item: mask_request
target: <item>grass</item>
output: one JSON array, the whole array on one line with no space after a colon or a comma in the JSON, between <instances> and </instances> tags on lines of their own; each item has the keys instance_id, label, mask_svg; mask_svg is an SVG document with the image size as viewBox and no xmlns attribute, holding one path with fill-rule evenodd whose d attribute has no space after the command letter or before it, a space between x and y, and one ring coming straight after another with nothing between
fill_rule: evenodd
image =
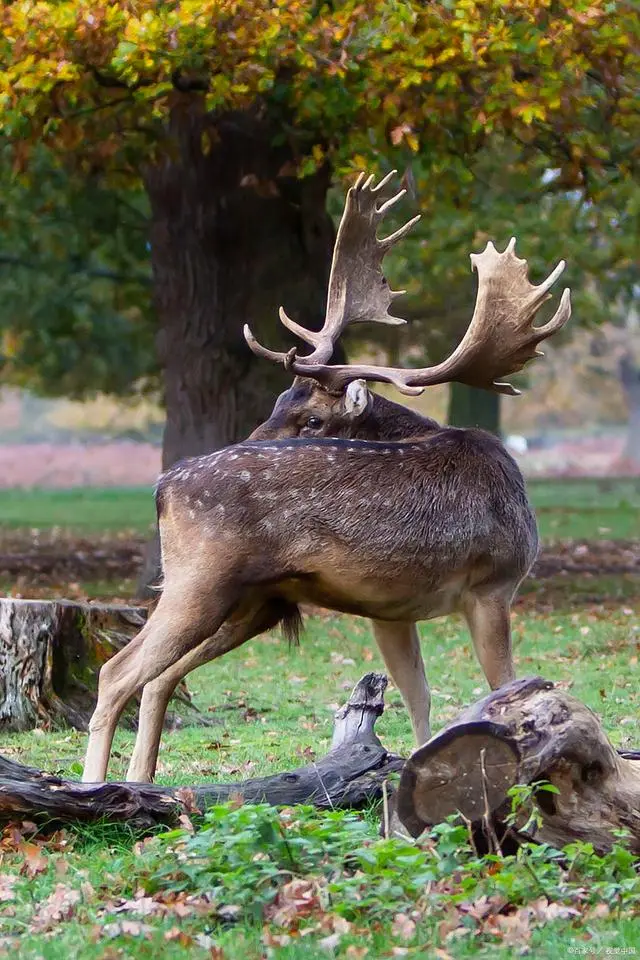
<instances>
[{"instance_id":1,"label":"grass","mask_svg":"<svg viewBox=\"0 0 640 960\"><path fill-rule=\"evenodd\" d=\"M155 518L155 511L152 491L148 488L113 487L109 488L35 489L28 490L16 489L0 490L0 526L11 528L30 528L49 529L58 527L73 530L79 533L131 531L146 534L152 526Z\"/></svg>"},{"instance_id":2,"label":"grass","mask_svg":"<svg viewBox=\"0 0 640 960\"><path fill-rule=\"evenodd\" d=\"M604 479L533 480L528 483L530 496L536 511L541 535L548 540L575 538L596 539L631 539L640 537L640 478L618 479Z\"/></svg>"},{"instance_id":3,"label":"grass","mask_svg":"<svg viewBox=\"0 0 640 960\"><path fill-rule=\"evenodd\" d=\"M0 837L0 952L30 960L109 960L153 957L231 960L386 957L449 958L531 955L545 959L594 953L631 955L640 951L640 876L622 846L603 859L581 844L566 852L564 863L551 851L535 847L518 858L478 859L468 847L464 830L449 824L415 844L379 838L379 810L353 814L219 807L180 830L147 839L130 833L124 824L69 827L51 836L42 826L15 824ZM184 784L258 776L306 764L329 749L334 713L364 671L384 669L366 621L328 614L310 619L299 648L289 648L276 632L263 636L196 672L188 681L195 703L211 725L192 725L193 715L178 711L183 724L163 734L158 781ZM528 583L512 616L517 674L540 674L566 688L597 712L616 747L637 747L640 706L640 584L635 576L564 577ZM12 527L73 528L90 536L127 529L145 533L151 518L148 491L0 492L0 522ZM531 490L546 537L640 537L637 482L620 480L608 488L594 482L532 483ZM432 685L434 731L486 691L463 623L452 617L420 625L427 671ZM2 735L0 752L22 762L69 776L78 776L87 736L69 730ZM376 730L387 747L406 754L412 747L408 717L392 684ZM133 734L119 730L109 776L123 777L133 744ZM81 591L109 595L109 583L82 584Z\"/></svg>"},{"instance_id":4,"label":"grass","mask_svg":"<svg viewBox=\"0 0 640 960\"><path fill-rule=\"evenodd\" d=\"M58 527L88 534L98 531L129 531L147 535L155 519L153 496L148 488L80 488L67 490L0 490L0 526L48 529ZM608 539L640 537L640 479L592 480L532 480L529 484L530 495L537 512L542 536L548 539L575 538Z\"/></svg>"},{"instance_id":5,"label":"grass","mask_svg":"<svg viewBox=\"0 0 640 960\"><path fill-rule=\"evenodd\" d=\"M68 845L57 853L55 842L43 845L46 868L27 882L21 849L2 854L0 869L19 876L13 915L5 920L6 935L21 933L20 957L53 960L71 955L78 958L176 956L187 947L193 957L258 958L393 956L394 948L418 957L432 956L436 947L452 958L488 956L500 946L508 953L528 946L537 958L565 955L569 947L640 949L640 881L629 867L624 906L612 907L619 871L612 861L604 865L587 850L580 854L585 873L574 871L570 880L549 854L532 864L513 860L497 864L475 862L462 837L424 840L415 848L399 840L378 840L379 812L348 816L302 812L306 840L295 835L295 849L310 843L309 858L295 867L274 864L274 846L259 840L275 829L266 810L248 824L236 810L214 808L209 821L188 832L139 844L121 827L93 827L67 831ZM364 670L383 670L367 622L340 616L311 618L300 647L289 649L276 632L259 638L196 672L189 682L197 705L213 726L184 726L163 735L158 781L188 783L246 778L303 765L328 750L335 710ZM597 711L616 746L637 746L637 720L640 709L640 608L628 596L544 613L518 608L512 616L518 674L540 673L560 684ZM421 625L423 648L432 685L434 728L438 728L485 691L462 624L449 618ZM86 735L71 731L4 735L1 752L21 761L71 776L78 775ZM392 685L377 730L386 746L406 753L412 747L408 718ZM264 922L282 901L292 877L325 891L311 912L297 905L290 923ZM70 915L46 934L38 930L38 912L59 883L81 897ZM497 895L507 898L509 914L524 925L514 941L506 918L464 927L472 904ZM133 734L119 730L110 775L122 778L133 743ZM527 914L547 899L579 912L554 921ZM184 906L183 916L172 908L183 896L214 896L216 906ZM157 914L141 915L135 904L136 890L156 903ZM447 855L447 875L419 881ZM606 596L609 583L592 582L592 591ZM239 908L232 929L224 908ZM328 955L320 942L338 936ZM353 856L362 861L360 870L353 870ZM258 866L274 876L257 875Z\"/></svg>"}]
</instances>

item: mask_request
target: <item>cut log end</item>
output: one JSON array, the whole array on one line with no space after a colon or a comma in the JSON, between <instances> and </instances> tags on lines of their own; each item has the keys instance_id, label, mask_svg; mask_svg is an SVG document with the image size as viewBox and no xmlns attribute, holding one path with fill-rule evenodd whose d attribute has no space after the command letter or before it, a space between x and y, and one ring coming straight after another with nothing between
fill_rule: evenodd
<instances>
[{"instance_id":1,"label":"cut log end","mask_svg":"<svg viewBox=\"0 0 640 960\"><path fill-rule=\"evenodd\" d=\"M630 848L640 854L640 761L619 755L609 742L596 715L581 702L539 677L531 677L506 685L465 710L451 725L408 758L397 794L397 815L413 837L429 826L458 813L473 822L507 814L509 807L508 792L513 785L550 782L555 792L538 791L535 798L543 821L535 838L559 847L576 840L590 841L598 851L609 850L619 831L627 831Z\"/></svg>"},{"instance_id":2,"label":"cut log end","mask_svg":"<svg viewBox=\"0 0 640 960\"><path fill-rule=\"evenodd\" d=\"M401 776L397 801L397 813L404 825L413 837L417 837L429 826L443 821L453 813L459 813L468 821L477 821L491 814L503 804L508 790L518 780L519 750L505 728L489 721L480 721L461 725L446 731L413 753L404 766Z\"/></svg>"}]
</instances>

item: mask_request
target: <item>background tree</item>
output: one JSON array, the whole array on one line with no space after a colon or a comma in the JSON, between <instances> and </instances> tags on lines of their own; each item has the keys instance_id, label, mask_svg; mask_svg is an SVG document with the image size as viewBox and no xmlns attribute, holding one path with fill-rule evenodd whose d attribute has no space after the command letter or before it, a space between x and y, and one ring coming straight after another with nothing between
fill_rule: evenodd
<instances>
[{"instance_id":1,"label":"background tree","mask_svg":"<svg viewBox=\"0 0 640 960\"><path fill-rule=\"evenodd\" d=\"M589 199L594 175L629 177L638 165L638 22L631 4L599 1L548 4L533 0L424 4L386 0L316 4L259 0L183 2L6 2L0 13L0 120L20 175L32 175L42 144L74 175L123 191L142 186L148 198L153 285L167 412L164 461L212 449L246 434L271 407L279 372L256 367L240 336L247 319L262 339L276 340L275 311L281 302L311 325L321 317L333 229L326 213L326 194L333 176L371 163L374 156L419 155L422 173L419 195L428 213L444 198L465 209L472 159L504 142L518 144L522 163L537 155L554 170L564 190L579 189Z\"/></svg>"},{"instance_id":2,"label":"background tree","mask_svg":"<svg viewBox=\"0 0 640 960\"><path fill-rule=\"evenodd\" d=\"M38 147L31 158L30 169L17 179L11 169L11 146L5 143L0 155L0 353L3 382L51 396L82 397L91 391L125 395L143 387L158 389L159 377L154 345L154 319L150 301L151 275L147 238L149 213L143 191L110 189L99 177L77 177L65 170L46 148Z\"/></svg>"}]
</instances>

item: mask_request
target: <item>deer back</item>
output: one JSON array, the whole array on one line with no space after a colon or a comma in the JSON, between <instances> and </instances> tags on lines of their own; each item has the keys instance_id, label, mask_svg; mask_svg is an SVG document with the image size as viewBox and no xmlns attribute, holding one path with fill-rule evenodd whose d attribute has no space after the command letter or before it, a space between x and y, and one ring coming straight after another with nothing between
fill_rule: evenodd
<instances>
[{"instance_id":1,"label":"deer back","mask_svg":"<svg viewBox=\"0 0 640 960\"><path fill-rule=\"evenodd\" d=\"M213 554L225 548L247 585L294 583L295 591L286 596L373 616L422 618L422 608L406 607L407 598L432 595L454 578L463 586L498 578L517 581L528 571L537 551L536 527L519 468L497 438L481 431L444 428L421 439L398 442L318 438L271 441L247 441L211 455L180 463L162 477L157 490L160 528L169 514L172 526L184 543L209 543Z\"/></svg>"}]
</instances>

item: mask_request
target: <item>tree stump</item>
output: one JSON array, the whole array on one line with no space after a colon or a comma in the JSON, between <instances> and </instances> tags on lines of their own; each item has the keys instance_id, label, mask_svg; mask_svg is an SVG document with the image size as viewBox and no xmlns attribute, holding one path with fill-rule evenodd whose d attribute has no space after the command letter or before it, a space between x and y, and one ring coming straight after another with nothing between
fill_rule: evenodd
<instances>
[{"instance_id":1,"label":"tree stump","mask_svg":"<svg viewBox=\"0 0 640 960\"><path fill-rule=\"evenodd\" d=\"M533 834L534 839L559 847L577 840L590 841L599 852L610 849L618 830L628 830L631 851L640 855L640 754L617 752L607 738L596 715L587 706L540 677L529 677L504 686L466 709L452 724L411 755L403 769L395 801L397 817L412 836L418 836L424 829L458 812L475 825L482 821L493 831L492 820L503 824L511 808L507 793L513 785L549 781L559 792L536 791L534 795L541 817L541 825Z\"/></svg>"},{"instance_id":2,"label":"tree stump","mask_svg":"<svg viewBox=\"0 0 640 960\"><path fill-rule=\"evenodd\" d=\"M66 725L85 730L96 703L97 678L101 665L123 647L140 629L146 620L147 610L138 607L93 605L61 601L21 600L5 598L0 600L0 729L6 731L26 731L38 725L57 726ZM190 700L183 683L178 696L186 702Z\"/></svg>"},{"instance_id":3,"label":"tree stump","mask_svg":"<svg viewBox=\"0 0 640 960\"><path fill-rule=\"evenodd\" d=\"M245 802L284 805L309 803L321 808L356 808L365 806L382 797L386 778L403 767L404 759L386 752L374 732L374 726L383 706L383 694L388 680L381 674L368 674L358 682L346 706L336 715L336 726L332 747L328 754L310 765L272 776L230 783L175 787L135 783L112 783L86 784L49 775L0 756L0 819L23 817L57 822L111 820L128 823L139 828L174 823L180 814L235 798Z\"/></svg>"}]
</instances>

